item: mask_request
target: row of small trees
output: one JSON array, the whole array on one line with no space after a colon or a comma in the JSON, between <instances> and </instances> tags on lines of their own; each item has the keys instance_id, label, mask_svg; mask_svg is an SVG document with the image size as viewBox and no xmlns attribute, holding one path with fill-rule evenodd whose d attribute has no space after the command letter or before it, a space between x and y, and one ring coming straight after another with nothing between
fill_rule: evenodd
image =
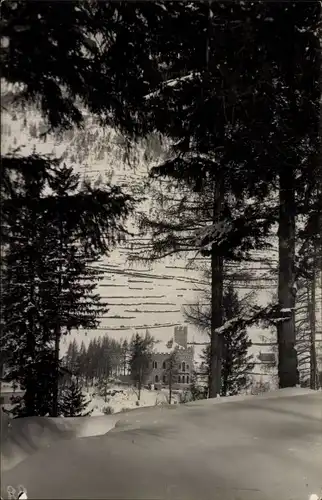
<instances>
[{"instance_id":1,"label":"row of small trees","mask_svg":"<svg viewBox=\"0 0 322 500\"><path fill-rule=\"evenodd\" d=\"M106 390L109 382L121 375L130 375L133 382L137 387L139 400L142 387L145 383L152 369L151 362L156 342L154 338L148 332L143 336L139 334L135 334L130 341L124 340L117 341L106 336L90 340L87 350L83 341L79 348L75 339L69 343L66 354L63 359L63 365L66 370L63 383L68 385L72 377L76 378L77 382L88 389L90 386L97 385Z\"/></svg>"},{"instance_id":2,"label":"row of small trees","mask_svg":"<svg viewBox=\"0 0 322 500\"><path fill-rule=\"evenodd\" d=\"M75 339L69 343L66 354L63 359L63 366L67 369L69 373L74 375L87 387L93 385L95 381L99 381L114 377L121 374L126 375L128 371L129 344L127 340L122 340L118 341L107 336L91 339L86 349L84 342L79 345Z\"/></svg>"}]
</instances>

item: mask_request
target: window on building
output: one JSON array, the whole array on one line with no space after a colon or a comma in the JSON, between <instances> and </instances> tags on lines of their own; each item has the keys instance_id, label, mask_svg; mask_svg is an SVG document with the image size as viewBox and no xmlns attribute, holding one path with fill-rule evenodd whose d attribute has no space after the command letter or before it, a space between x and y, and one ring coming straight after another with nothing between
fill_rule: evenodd
<instances>
[{"instance_id":1,"label":"window on building","mask_svg":"<svg viewBox=\"0 0 322 500\"><path fill-rule=\"evenodd\" d=\"M153 368L156 369L157 369L157 363L155 360L153 363Z\"/></svg>"},{"instance_id":2,"label":"window on building","mask_svg":"<svg viewBox=\"0 0 322 500\"><path fill-rule=\"evenodd\" d=\"M184 373L185 369L185 362L182 362L182 370Z\"/></svg>"},{"instance_id":3,"label":"window on building","mask_svg":"<svg viewBox=\"0 0 322 500\"><path fill-rule=\"evenodd\" d=\"M184 385L185 382L185 377L183 374L181 381Z\"/></svg>"},{"instance_id":4,"label":"window on building","mask_svg":"<svg viewBox=\"0 0 322 500\"><path fill-rule=\"evenodd\" d=\"M166 375L163 375L163 383L166 384Z\"/></svg>"},{"instance_id":5,"label":"window on building","mask_svg":"<svg viewBox=\"0 0 322 500\"><path fill-rule=\"evenodd\" d=\"M158 383L159 382L159 378L158 375L155 375L155 383Z\"/></svg>"},{"instance_id":6,"label":"window on building","mask_svg":"<svg viewBox=\"0 0 322 500\"><path fill-rule=\"evenodd\" d=\"M163 369L166 369L166 363L164 360L162 367L163 365Z\"/></svg>"},{"instance_id":7,"label":"window on building","mask_svg":"<svg viewBox=\"0 0 322 500\"><path fill-rule=\"evenodd\" d=\"M189 371L189 364L187 364L186 367L187 371Z\"/></svg>"},{"instance_id":8,"label":"window on building","mask_svg":"<svg viewBox=\"0 0 322 500\"><path fill-rule=\"evenodd\" d=\"M179 374L178 379L178 383L181 383L181 377Z\"/></svg>"},{"instance_id":9,"label":"window on building","mask_svg":"<svg viewBox=\"0 0 322 500\"><path fill-rule=\"evenodd\" d=\"M188 385L190 382L190 378L188 374L186 378L187 380L186 381Z\"/></svg>"}]
</instances>

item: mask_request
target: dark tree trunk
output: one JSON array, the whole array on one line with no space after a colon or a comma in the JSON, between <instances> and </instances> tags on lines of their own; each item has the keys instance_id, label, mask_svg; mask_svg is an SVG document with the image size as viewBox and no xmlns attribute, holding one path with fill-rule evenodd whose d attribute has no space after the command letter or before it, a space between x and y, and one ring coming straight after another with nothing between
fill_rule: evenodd
<instances>
[{"instance_id":1,"label":"dark tree trunk","mask_svg":"<svg viewBox=\"0 0 322 500\"><path fill-rule=\"evenodd\" d=\"M278 296L279 304L281 312L281 317L288 318L278 322L277 327L279 358L278 366L279 386L281 388L296 386L299 382L299 377L296 348L295 311L295 296L296 298L294 265L295 263L295 194L294 182L295 172L290 167L285 165L281 170L279 192L280 200L279 223L279 232L278 232L279 244Z\"/></svg>"},{"instance_id":2,"label":"dark tree trunk","mask_svg":"<svg viewBox=\"0 0 322 500\"><path fill-rule=\"evenodd\" d=\"M316 268L317 264L316 259L316 251L314 256L313 271L313 277L311 283L311 285L308 290L309 308L310 336L310 388L314 390L317 389L317 371L316 342L316 273Z\"/></svg>"},{"instance_id":3,"label":"dark tree trunk","mask_svg":"<svg viewBox=\"0 0 322 500\"><path fill-rule=\"evenodd\" d=\"M62 288L62 267L63 245L63 223L60 218L59 237L60 252L59 255L60 259L59 263L58 276L57 297L58 303L56 320L55 329L55 341L54 364L54 369L55 373L54 375L53 390L52 413L53 418L58 416L58 409L59 387L59 376L60 378L59 369L60 343L61 335L61 305L60 307Z\"/></svg>"},{"instance_id":4,"label":"dark tree trunk","mask_svg":"<svg viewBox=\"0 0 322 500\"><path fill-rule=\"evenodd\" d=\"M35 320L34 316L35 312L35 277L33 257L30 254L29 265L30 293L30 306L28 313L28 317L26 329L26 342L28 361L27 360L25 390L24 399L26 415L28 416L32 416L36 415L36 406L37 382L34 378L35 373L34 366L36 359L36 349L35 326ZM33 230L32 235L32 241L34 241L35 236Z\"/></svg>"},{"instance_id":5,"label":"dark tree trunk","mask_svg":"<svg viewBox=\"0 0 322 500\"><path fill-rule=\"evenodd\" d=\"M59 364L60 342L60 321L57 317L57 322L55 334L55 342L54 365L54 371L55 369L53 388L52 414L53 418L58 416L58 408L59 386Z\"/></svg>"},{"instance_id":6,"label":"dark tree trunk","mask_svg":"<svg viewBox=\"0 0 322 500\"><path fill-rule=\"evenodd\" d=\"M32 416L36 415L36 382L34 379L34 375L33 364L35 361L35 341L33 327L33 311L29 311L30 318L28 322L27 331L27 351L30 361L26 368L26 378L25 387L24 402L25 406L26 416Z\"/></svg>"},{"instance_id":7,"label":"dark tree trunk","mask_svg":"<svg viewBox=\"0 0 322 500\"><path fill-rule=\"evenodd\" d=\"M216 244L213 244L211 254L211 309L212 313L211 320L210 364L209 385L209 398L215 398L221 391L221 372L222 344L223 340L222 335L218 335L217 329L222 326L223 320L223 259ZM219 183L215 186L214 207L214 224L218 223L221 219L221 215L223 195L223 188Z\"/></svg>"}]
</instances>

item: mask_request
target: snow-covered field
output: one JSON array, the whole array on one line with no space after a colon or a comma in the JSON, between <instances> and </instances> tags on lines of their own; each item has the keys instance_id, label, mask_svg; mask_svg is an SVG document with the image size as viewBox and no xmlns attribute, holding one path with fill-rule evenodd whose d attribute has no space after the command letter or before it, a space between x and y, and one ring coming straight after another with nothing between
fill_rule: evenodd
<instances>
[{"instance_id":1,"label":"snow-covered field","mask_svg":"<svg viewBox=\"0 0 322 500\"><path fill-rule=\"evenodd\" d=\"M111 413L117 413L128 410L134 409L140 407L144 407L160 405L168 403L168 390L152 390L142 389L141 394L140 401L138 401L138 391L133 387L127 387L115 385L110 385L107 391L107 395L106 402L104 396L99 396L97 389L92 388L87 391L84 391L90 401L88 406L88 410L93 410L92 416L100 416L111 410ZM173 394L173 402L178 402L178 394Z\"/></svg>"},{"instance_id":2,"label":"snow-covered field","mask_svg":"<svg viewBox=\"0 0 322 500\"><path fill-rule=\"evenodd\" d=\"M12 384L4 382L1 382L1 394L4 393L12 393L14 389L13 388ZM21 390L18 388L14 391L18 392Z\"/></svg>"},{"instance_id":3,"label":"snow-covered field","mask_svg":"<svg viewBox=\"0 0 322 500\"><path fill-rule=\"evenodd\" d=\"M133 386L123 386L116 384L109 384L107 390L106 398L98 393L100 392L96 387L91 387L87 390L84 389L83 392L89 402L86 411L92 411L91 416L102 416L102 415L118 413L140 407L145 407L168 404L168 390L154 390L142 389L141 394L140 401L138 401L138 392ZM11 384L1 384L1 394L14 394ZM172 397L172 403L179 403L179 394L174 393ZM11 404L4 404L5 409L10 410L12 406ZM15 392L17 395L17 390Z\"/></svg>"}]
</instances>

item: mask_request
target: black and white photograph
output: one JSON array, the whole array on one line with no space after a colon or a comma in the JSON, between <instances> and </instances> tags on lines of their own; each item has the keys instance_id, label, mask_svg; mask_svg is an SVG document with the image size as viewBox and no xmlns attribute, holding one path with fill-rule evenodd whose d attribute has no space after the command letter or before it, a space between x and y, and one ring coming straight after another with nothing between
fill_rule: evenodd
<instances>
[{"instance_id":1,"label":"black and white photograph","mask_svg":"<svg viewBox=\"0 0 322 500\"><path fill-rule=\"evenodd\" d=\"M194 0L0 0L1 155L0 178L0 390L1 442L0 497L7 500L322 500L322 1L310 0Z\"/></svg>"}]
</instances>

